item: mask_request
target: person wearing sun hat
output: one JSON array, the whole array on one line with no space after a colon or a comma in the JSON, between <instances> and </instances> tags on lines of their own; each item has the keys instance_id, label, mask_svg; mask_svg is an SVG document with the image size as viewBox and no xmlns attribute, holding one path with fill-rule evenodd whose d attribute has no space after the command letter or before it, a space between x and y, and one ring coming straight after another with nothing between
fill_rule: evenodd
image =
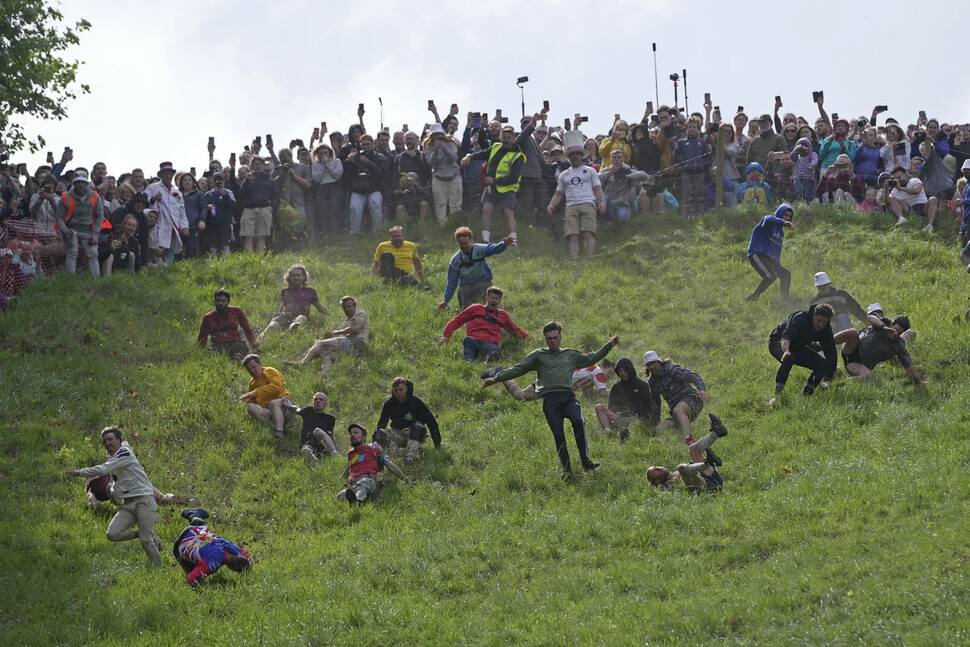
<instances>
[{"instance_id":1,"label":"person wearing sun hat","mask_svg":"<svg viewBox=\"0 0 970 647\"><path fill-rule=\"evenodd\" d=\"M582 164L582 160L585 154L585 138L579 130L567 131L565 135L566 154L570 163L570 168L560 173L557 183L557 189L547 207L547 212L551 218L557 205L565 198L566 209L565 214L564 233L568 242L570 257L574 261L579 259L579 234L583 234L587 256L592 257L595 251L595 236L597 228L597 212L605 215L607 206L599 177L595 170Z\"/></svg>"},{"instance_id":2,"label":"person wearing sun hat","mask_svg":"<svg viewBox=\"0 0 970 647\"><path fill-rule=\"evenodd\" d=\"M100 276L100 269L98 261L98 248L100 231L104 222L104 203L100 196L89 184L89 176L85 169L80 168L75 170L71 189L63 194L57 202L55 218L63 239L66 251L66 271L70 274L75 274L79 248L83 248L88 261L88 268L94 276Z\"/></svg>"},{"instance_id":3,"label":"person wearing sun hat","mask_svg":"<svg viewBox=\"0 0 970 647\"><path fill-rule=\"evenodd\" d=\"M176 171L171 162L162 162L159 166L158 176L160 181L148 185L145 190L149 203L158 213L157 229L158 247L164 251L164 261L169 264L174 261L174 256L182 251L182 236L189 236L189 226L181 191L171 183Z\"/></svg>"},{"instance_id":4,"label":"person wearing sun hat","mask_svg":"<svg viewBox=\"0 0 970 647\"><path fill-rule=\"evenodd\" d=\"M814 284L818 291L816 296L811 299L810 306L822 303L828 303L834 308L835 314L830 324L835 333L852 327L849 315L853 315L862 322L866 322L867 314L861 306L847 291L834 288L826 272L817 272L814 276Z\"/></svg>"}]
</instances>

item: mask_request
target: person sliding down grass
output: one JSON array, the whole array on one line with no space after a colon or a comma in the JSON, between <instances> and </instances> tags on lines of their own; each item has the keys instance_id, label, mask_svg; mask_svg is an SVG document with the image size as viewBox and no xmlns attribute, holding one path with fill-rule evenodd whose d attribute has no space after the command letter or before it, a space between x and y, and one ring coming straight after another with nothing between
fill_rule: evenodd
<instances>
[{"instance_id":1,"label":"person sliding down grass","mask_svg":"<svg viewBox=\"0 0 970 647\"><path fill-rule=\"evenodd\" d=\"M710 448L717 439L726 436L728 432L719 417L712 413L708 413L711 420L710 433L699 440L695 440L692 434L688 433L683 443L688 445L691 462L678 465L673 471L661 466L651 466L647 471L647 477L652 486L671 491L680 482L690 491L696 493L707 491L711 493L721 490L724 481L715 468L723 464Z\"/></svg>"},{"instance_id":2,"label":"person sliding down grass","mask_svg":"<svg viewBox=\"0 0 970 647\"><path fill-rule=\"evenodd\" d=\"M224 565L236 572L251 570L252 560L248 552L211 531L204 521L210 514L204 509L184 509L180 515L191 523L183 530L175 541L173 547L174 557L186 574L186 582L194 587Z\"/></svg>"},{"instance_id":3,"label":"person sliding down grass","mask_svg":"<svg viewBox=\"0 0 970 647\"><path fill-rule=\"evenodd\" d=\"M696 372L673 363L669 358L662 360L656 351L647 351L644 355L644 367L651 393L652 407L659 418L661 396L666 401L670 410L670 416L656 425L655 429L659 431L677 426L685 433L689 432L691 423L696 419L703 407L704 402L710 401L706 391L706 384Z\"/></svg>"},{"instance_id":4,"label":"person sliding down grass","mask_svg":"<svg viewBox=\"0 0 970 647\"><path fill-rule=\"evenodd\" d=\"M351 447L348 451L348 464L343 474L348 486L337 494L337 499L346 501L351 505L364 503L369 498L374 496L378 490L377 473L386 469L406 483L410 483L404 473L392 462L387 457L378 442L366 443L367 431L360 425L355 423L348 426L349 440Z\"/></svg>"}]
</instances>

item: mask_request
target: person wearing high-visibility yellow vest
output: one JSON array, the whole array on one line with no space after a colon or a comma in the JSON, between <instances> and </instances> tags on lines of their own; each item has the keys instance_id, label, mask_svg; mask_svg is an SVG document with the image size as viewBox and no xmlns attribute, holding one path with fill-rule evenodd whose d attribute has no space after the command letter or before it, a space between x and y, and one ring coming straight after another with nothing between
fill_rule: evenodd
<instances>
[{"instance_id":1,"label":"person wearing high-visibility yellow vest","mask_svg":"<svg viewBox=\"0 0 970 647\"><path fill-rule=\"evenodd\" d=\"M64 242L66 255L66 271L70 274L75 274L79 247L83 246L87 259L89 269L94 276L100 276L100 270L98 256L99 235L104 221L104 202L94 189L89 186L88 171L79 168L75 172L71 190L62 194L58 201L55 216L57 227L61 233Z\"/></svg>"},{"instance_id":2,"label":"person wearing high-visibility yellow vest","mask_svg":"<svg viewBox=\"0 0 970 647\"><path fill-rule=\"evenodd\" d=\"M516 237L517 224L514 213L516 195L519 190L522 168L526 160L513 127L507 126L501 130L500 143L494 143L489 149L465 156L460 163L466 167L471 160L486 160L484 181L485 189L482 198L482 237L487 243L490 239L490 226L492 212L496 206L500 206L507 222L509 236ZM533 122L539 120L541 113L534 116Z\"/></svg>"}]
</instances>

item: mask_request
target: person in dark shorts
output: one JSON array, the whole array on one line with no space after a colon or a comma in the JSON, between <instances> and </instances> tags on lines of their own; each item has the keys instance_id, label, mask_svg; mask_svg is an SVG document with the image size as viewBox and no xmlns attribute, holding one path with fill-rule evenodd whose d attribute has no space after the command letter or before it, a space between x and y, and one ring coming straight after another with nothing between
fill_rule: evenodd
<instances>
[{"instance_id":1,"label":"person in dark shorts","mask_svg":"<svg viewBox=\"0 0 970 647\"><path fill-rule=\"evenodd\" d=\"M661 466L651 466L647 471L647 477L651 485L666 490L672 490L680 483L693 493L706 492L713 493L721 490L724 481L716 468L722 465L721 459L715 455L711 448L716 440L727 435L728 431L717 415L709 413L711 421L710 433L699 440L695 440L692 434L688 433L684 441L688 446L691 462L678 465L673 471Z\"/></svg>"},{"instance_id":2,"label":"person in dark shorts","mask_svg":"<svg viewBox=\"0 0 970 647\"><path fill-rule=\"evenodd\" d=\"M689 432L691 423L696 419L703 407L704 402L709 402L705 382L697 373L673 363L669 358L662 360L655 351L649 351L644 354L644 364L645 374L649 376L648 383L650 387L653 410L659 413L661 396L666 401L670 410L670 416L655 426L658 431L678 426L684 434Z\"/></svg>"},{"instance_id":3,"label":"person in dark shorts","mask_svg":"<svg viewBox=\"0 0 970 647\"><path fill-rule=\"evenodd\" d=\"M794 365L810 368L812 372L803 390L803 395L810 396L825 376L832 375L837 367L837 357L835 343L830 322L834 314L834 309L829 304L823 303L811 306L807 311L798 311L793 313L773 330L769 337L769 353L782 364L776 373L775 384L776 396L782 392ZM814 343L820 344L824 356L820 356L815 348ZM775 404L775 397L768 404Z\"/></svg>"},{"instance_id":4,"label":"person in dark shorts","mask_svg":"<svg viewBox=\"0 0 970 647\"><path fill-rule=\"evenodd\" d=\"M792 221L793 209L789 204L781 204L776 210L774 215L765 215L752 231L747 254L749 262L762 279L755 291L745 297L745 301L755 301L776 279L780 279L780 290L782 299L788 299L791 276L789 271L781 265L780 259L786 228L793 230L797 227Z\"/></svg>"},{"instance_id":5,"label":"person in dark shorts","mask_svg":"<svg viewBox=\"0 0 970 647\"><path fill-rule=\"evenodd\" d=\"M330 314L329 309L322 305L318 297L316 290L307 286L309 276L306 268L301 262L291 266L283 277L287 287L282 288L280 294L282 305L279 313L275 315L259 336L256 342L261 342L268 333L286 328L292 331L306 323L309 313L309 309L312 305L322 314L326 315Z\"/></svg>"},{"instance_id":6,"label":"person in dark shorts","mask_svg":"<svg viewBox=\"0 0 970 647\"><path fill-rule=\"evenodd\" d=\"M328 401L327 395L321 392L316 392L313 397L313 404L295 411L303 419L300 443L301 447L300 452L308 464L319 462L319 456L328 454L339 457L333 433L336 422L334 416L326 412Z\"/></svg>"},{"instance_id":7,"label":"person in dark shorts","mask_svg":"<svg viewBox=\"0 0 970 647\"><path fill-rule=\"evenodd\" d=\"M882 316L878 322L861 331L850 329L842 331L834 336L835 344L842 344L842 355L848 374L864 379L871 377L871 371L879 363L897 357L901 365L916 385L923 386L925 382L916 371L913 360L906 349L903 334L910 329L910 321L906 315L900 315L891 320Z\"/></svg>"}]
</instances>

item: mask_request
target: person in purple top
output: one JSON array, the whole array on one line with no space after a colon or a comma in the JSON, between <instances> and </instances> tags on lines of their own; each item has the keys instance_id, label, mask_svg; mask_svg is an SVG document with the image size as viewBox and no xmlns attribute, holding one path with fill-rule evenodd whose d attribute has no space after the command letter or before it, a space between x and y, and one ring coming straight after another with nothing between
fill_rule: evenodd
<instances>
[{"instance_id":1,"label":"person in purple top","mask_svg":"<svg viewBox=\"0 0 970 647\"><path fill-rule=\"evenodd\" d=\"M281 330L285 326L292 331L306 323L311 305L324 315L330 314L329 309L322 305L315 289L307 287L308 278L308 272L303 264L298 263L289 268L284 277L287 287L281 289L280 295L282 303L280 312L275 315L257 339L257 343L261 342L268 333Z\"/></svg>"}]
</instances>

